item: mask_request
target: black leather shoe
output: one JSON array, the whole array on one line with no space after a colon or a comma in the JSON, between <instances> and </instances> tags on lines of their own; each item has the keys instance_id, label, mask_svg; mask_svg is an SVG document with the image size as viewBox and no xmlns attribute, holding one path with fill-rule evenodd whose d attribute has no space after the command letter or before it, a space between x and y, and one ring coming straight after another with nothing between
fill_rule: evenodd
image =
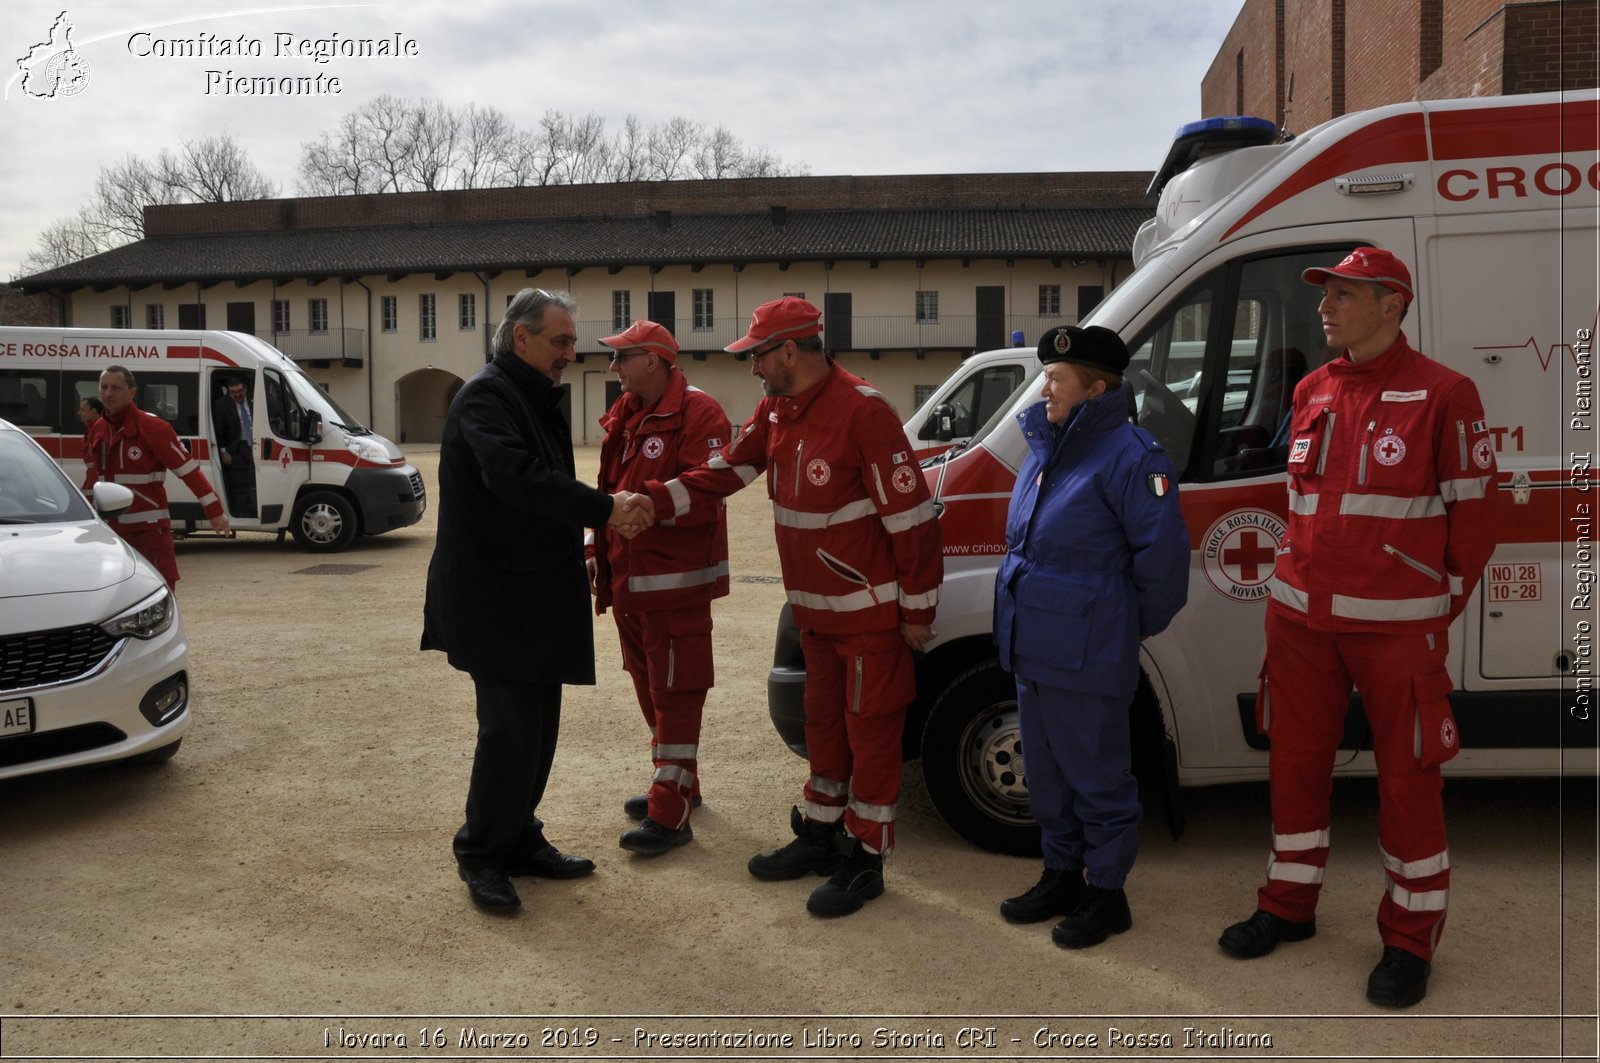
<instances>
[{"instance_id":1,"label":"black leather shoe","mask_svg":"<svg viewBox=\"0 0 1600 1063\"><path fill-rule=\"evenodd\" d=\"M1219 947L1237 958L1250 959L1261 957L1273 951L1280 942L1293 942L1308 939L1316 933L1315 919L1301 923L1291 922L1259 908L1249 919L1232 925L1225 929L1219 939Z\"/></svg>"},{"instance_id":2,"label":"black leather shoe","mask_svg":"<svg viewBox=\"0 0 1600 1063\"><path fill-rule=\"evenodd\" d=\"M466 882L470 898L474 904L483 909L501 914L508 914L520 907L520 899L513 885L502 870L492 868L469 873L465 868L458 867L458 874Z\"/></svg>"},{"instance_id":3,"label":"black leather shoe","mask_svg":"<svg viewBox=\"0 0 1600 1063\"><path fill-rule=\"evenodd\" d=\"M623 807L626 815L631 819L638 821L645 819L648 814L648 795L636 795L625 800ZM695 794L692 799L692 808L699 808L703 804L701 795Z\"/></svg>"},{"instance_id":4,"label":"black leather shoe","mask_svg":"<svg viewBox=\"0 0 1600 1063\"><path fill-rule=\"evenodd\" d=\"M563 854L552 845L548 844L525 857L513 858L507 865L506 874L513 876L529 876L556 879L570 879L584 876L593 872L596 866L591 859Z\"/></svg>"},{"instance_id":5,"label":"black leather shoe","mask_svg":"<svg viewBox=\"0 0 1600 1063\"><path fill-rule=\"evenodd\" d=\"M1391 1007L1402 1008L1413 1006L1424 999L1431 967L1429 962L1405 949L1395 946L1387 946L1380 961L1368 977L1367 998L1372 1003Z\"/></svg>"},{"instance_id":6,"label":"black leather shoe","mask_svg":"<svg viewBox=\"0 0 1600 1063\"><path fill-rule=\"evenodd\" d=\"M1052 940L1061 947L1077 949L1090 947L1102 943L1112 934L1120 934L1131 928L1131 915L1124 890L1120 888L1109 890L1085 885L1081 902L1073 913L1055 925L1052 931Z\"/></svg>"},{"instance_id":7,"label":"black leather shoe","mask_svg":"<svg viewBox=\"0 0 1600 1063\"><path fill-rule=\"evenodd\" d=\"M1009 922L1027 924L1041 922L1053 916L1066 916L1075 911L1082 899L1085 886L1081 871L1056 869L1046 867L1038 883L1022 895L1006 899L1000 905L1001 915Z\"/></svg>"},{"instance_id":8,"label":"black leather shoe","mask_svg":"<svg viewBox=\"0 0 1600 1063\"><path fill-rule=\"evenodd\" d=\"M839 863L829 880L816 888L808 897L807 908L811 914L825 918L834 918L860 911L866 901L882 895L884 891L883 858L881 854L868 852L855 837L840 836L835 843L837 849L841 850Z\"/></svg>"},{"instance_id":9,"label":"black leather shoe","mask_svg":"<svg viewBox=\"0 0 1600 1063\"><path fill-rule=\"evenodd\" d=\"M655 856L666 852L670 849L687 844L693 837L692 829L688 825L676 830L665 827L646 816L638 827L623 833L619 841L620 848L645 856Z\"/></svg>"},{"instance_id":10,"label":"black leather shoe","mask_svg":"<svg viewBox=\"0 0 1600 1063\"><path fill-rule=\"evenodd\" d=\"M757 854L750 859L747 866L751 875L765 881L791 880L810 874L832 875L844 857L839 847L841 823L817 823L806 819L797 808L791 806L790 826L795 838L785 846Z\"/></svg>"}]
</instances>

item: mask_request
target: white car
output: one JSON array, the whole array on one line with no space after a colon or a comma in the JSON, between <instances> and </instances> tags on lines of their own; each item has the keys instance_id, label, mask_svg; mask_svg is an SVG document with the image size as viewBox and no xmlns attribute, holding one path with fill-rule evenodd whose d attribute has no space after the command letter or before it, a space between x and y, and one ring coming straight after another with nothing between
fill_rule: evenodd
<instances>
[{"instance_id":1,"label":"white car","mask_svg":"<svg viewBox=\"0 0 1600 1063\"><path fill-rule=\"evenodd\" d=\"M156 762L173 756L190 724L187 644L175 598L157 571L118 536L90 507L79 490L30 436L0 419L0 779L117 759ZM95 506L103 513L117 513L132 503L132 491L122 485L100 482L94 486Z\"/></svg>"}]
</instances>

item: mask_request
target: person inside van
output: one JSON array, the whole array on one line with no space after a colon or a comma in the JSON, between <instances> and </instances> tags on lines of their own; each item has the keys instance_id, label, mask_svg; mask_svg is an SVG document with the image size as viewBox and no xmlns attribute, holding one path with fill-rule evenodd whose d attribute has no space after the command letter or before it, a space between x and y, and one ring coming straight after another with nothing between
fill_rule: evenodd
<instances>
[{"instance_id":1,"label":"person inside van","mask_svg":"<svg viewBox=\"0 0 1600 1063\"><path fill-rule=\"evenodd\" d=\"M253 414L246 379L234 378L227 382L225 394L217 398L213 404L213 425L223 470L224 487L228 500L229 512L235 515L255 516L257 509L253 455L255 439Z\"/></svg>"}]
</instances>

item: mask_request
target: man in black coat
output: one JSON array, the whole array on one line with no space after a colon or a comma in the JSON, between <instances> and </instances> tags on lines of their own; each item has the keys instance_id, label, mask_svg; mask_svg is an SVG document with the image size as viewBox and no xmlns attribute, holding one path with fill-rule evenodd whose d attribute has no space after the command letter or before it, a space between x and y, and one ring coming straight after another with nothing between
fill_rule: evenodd
<instances>
[{"instance_id":1,"label":"man in black coat","mask_svg":"<svg viewBox=\"0 0 1600 1063\"><path fill-rule=\"evenodd\" d=\"M494 360L460 388L448 411L441 445L438 531L427 582L422 648L444 650L451 665L470 674L476 690L478 734L463 826L454 837L454 855L473 902L486 909L509 913L521 904L509 875L574 878L593 871L593 861L561 853L546 840L536 810L549 776L558 733L562 685L595 683L592 624L583 550L584 528L610 525L633 535L647 522L645 507L629 506L627 493L611 496L577 480L569 427L559 408L561 371L574 358L576 306L570 295L525 288L511 302L493 340Z\"/></svg>"},{"instance_id":2,"label":"man in black coat","mask_svg":"<svg viewBox=\"0 0 1600 1063\"><path fill-rule=\"evenodd\" d=\"M225 395L214 400L213 417L229 512L234 515L254 516L257 509L253 455L254 436L252 415L246 381L236 378L228 382Z\"/></svg>"}]
</instances>

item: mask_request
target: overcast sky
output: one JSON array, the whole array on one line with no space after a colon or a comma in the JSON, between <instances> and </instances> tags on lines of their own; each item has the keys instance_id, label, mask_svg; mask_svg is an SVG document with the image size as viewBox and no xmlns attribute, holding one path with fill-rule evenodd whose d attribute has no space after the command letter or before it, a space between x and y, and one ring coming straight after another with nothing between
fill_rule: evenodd
<instances>
[{"instance_id":1,"label":"overcast sky","mask_svg":"<svg viewBox=\"0 0 1600 1063\"><path fill-rule=\"evenodd\" d=\"M1021 171L1155 169L1178 125L1199 116L1199 83L1244 0L1056 0L787 0L551 0L273 5L217 1L182 4L6 5L0 182L0 272L10 277L44 225L77 212L100 167L134 153L149 157L187 137L231 133L284 196L293 196L300 146L379 93L494 105L528 128L547 110L601 115L613 129L631 112L648 126L678 116L729 129L745 146L761 146L817 175ZM24 92L19 64L66 10L88 78L76 94L40 100ZM313 60L276 55L281 33L305 40L384 38L414 42L414 57ZM216 83L231 71L236 76L337 76L340 94L260 97L224 94ZM182 58L154 54L172 40L194 43L202 37L259 44L261 56ZM54 48L34 53L41 68Z\"/></svg>"}]
</instances>

